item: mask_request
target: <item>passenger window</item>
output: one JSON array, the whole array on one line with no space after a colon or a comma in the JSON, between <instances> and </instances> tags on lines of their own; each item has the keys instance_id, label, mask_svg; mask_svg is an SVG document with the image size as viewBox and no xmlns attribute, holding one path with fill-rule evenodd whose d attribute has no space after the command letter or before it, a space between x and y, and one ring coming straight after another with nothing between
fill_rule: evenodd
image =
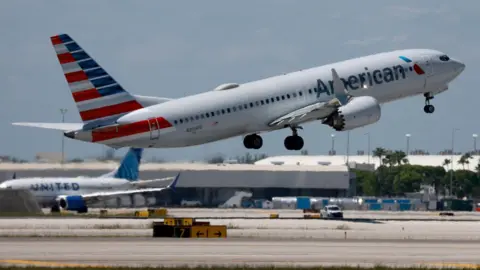
<instances>
[{"instance_id":1,"label":"passenger window","mask_svg":"<svg viewBox=\"0 0 480 270\"><path fill-rule=\"evenodd\" d=\"M260 106L259 101L257 101L255 102L256 106L259 106L259 104Z\"/></svg>"},{"instance_id":2,"label":"passenger window","mask_svg":"<svg viewBox=\"0 0 480 270\"><path fill-rule=\"evenodd\" d=\"M223 109L221 110L222 114L225 114L225 110Z\"/></svg>"},{"instance_id":3,"label":"passenger window","mask_svg":"<svg viewBox=\"0 0 480 270\"><path fill-rule=\"evenodd\" d=\"M303 95L302 91L300 91L298 92L299 96L302 96Z\"/></svg>"},{"instance_id":4,"label":"passenger window","mask_svg":"<svg viewBox=\"0 0 480 270\"><path fill-rule=\"evenodd\" d=\"M230 108L227 108L227 113L230 113L231 112Z\"/></svg>"},{"instance_id":5,"label":"passenger window","mask_svg":"<svg viewBox=\"0 0 480 270\"><path fill-rule=\"evenodd\" d=\"M216 115L215 114L214 112L211 112L211 115L212 117Z\"/></svg>"},{"instance_id":6,"label":"passenger window","mask_svg":"<svg viewBox=\"0 0 480 270\"><path fill-rule=\"evenodd\" d=\"M183 123L183 121L184 120L180 119L180 123Z\"/></svg>"},{"instance_id":7,"label":"passenger window","mask_svg":"<svg viewBox=\"0 0 480 270\"><path fill-rule=\"evenodd\" d=\"M242 105L239 105L238 108L240 112L243 108Z\"/></svg>"},{"instance_id":8,"label":"passenger window","mask_svg":"<svg viewBox=\"0 0 480 270\"><path fill-rule=\"evenodd\" d=\"M190 121L194 121L194 117L192 115L190 118Z\"/></svg>"},{"instance_id":9,"label":"passenger window","mask_svg":"<svg viewBox=\"0 0 480 270\"><path fill-rule=\"evenodd\" d=\"M231 108L233 109L233 112L236 112L236 107Z\"/></svg>"},{"instance_id":10,"label":"passenger window","mask_svg":"<svg viewBox=\"0 0 480 270\"><path fill-rule=\"evenodd\" d=\"M271 101L273 104L275 101L275 100L272 96Z\"/></svg>"},{"instance_id":11,"label":"passenger window","mask_svg":"<svg viewBox=\"0 0 480 270\"><path fill-rule=\"evenodd\" d=\"M185 118L185 122L188 123L189 119L188 121L188 118Z\"/></svg>"},{"instance_id":12,"label":"passenger window","mask_svg":"<svg viewBox=\"0 0 480 270\"><path fill-rule=\"evenodd\" d=\"M209 118L209 113L206 113L206 117Z\"/></svg>"},{"instance_id":13,"label":"passenger window","mask_svg":"<svg viewBox=\"0 0 480 270\"><path fill-rule=\"evenodd\" d=\"M177 120L174 120L174 123L175 125L179 123L178 122Z\"/></svg>"},{"instance_id":14,"label":"passenger window","mask_svg":"<svg viewBox=\"0 0 480 270\"><path fill-rule=\"evenodd\" d=\"M204 114L201 114L201 118L204 119L205 115L204 117Z\"/></svg>"},{"instance_id":15,"label":"passenger window","mask_svg":"<svg viewBox=\"0 0 480 270\"><path fill-rule=\"evenodd\" d=\"M252 107L253 109L254 105L251 101L250 106L251 107Z\"/></svg>"},{"instance_id":16,"label":"passenger window","mask_svg":"<svg viewBox=\"0 0 480 270\"><path fill-rule=\"evenodd\" d=\"M248 109L248 105L246 104L244 104L244 109Z\"/></svg>"},{"instance_id":17,"label":"passenger window","mask_svg":"<svg viewBox=\"0 0 480 270\"><path fill-rule=\"evenodd\" d=\"M262 99L261 101L261 105L264 105L264 101Z\"/></svg>"},{"instance_id":18,"label":"passenger window","mask_svg":"<svg viewBox=\"0 0 480 270\"><path fill-rule=\"evenodd\" d=\"M293 98L295 98L297 96L296 93L292 93Z\"/></svg>"},{"instance_id":19,"label":"passenger window","mask_svg":"<svg viewBox=\"0 0 480 270\"><path fill-rule=\"evenodd\" d=\"M265 100L266 104L269 104L269 99L267 99Z\"/></svg>"},{"instance_id":20,"label":"passenger window","mask_svg":"<svg viewBox=\"0 0 480 270\"><path fill-rule=\"evenodd\" d=\"M281 97L282 100L285 100L285 96L283 94Z\"/></svg>"},{"instance_id":21,"label":"passenger window","mask_svg":"<svg viewBox=\"0 0 480 270\"><path fill-rule=\"evenodd\" d=\"M280 101L280 97L277 96L276 99L278 101Z\"/></svg>"},{"instance_id":22,"label":"passenger window","mask_svg":"<svg viewBox=\"0 0 480 270\"><path fill-rule=\"evenodd\" d=\"M197 114L195 118L197 119L195 120L199 120L199 116Z\"/></svg>"},{"instance_id":23,"label":"passenger window","mask_svg":"<svg viewBox=\"0 0 480 270\"><path fill-rule=\"evenodd\" d=\"M310 89L307 91L311 94L312 94L312 90Z\"/></svg>"},{"instance_id":24,"label":"passenger window","mask_svg":"<svg viewBox=\"0 0 480 270\"><path fill-rule=\"evenodd\" d=\"M217 115L220 115L220 110L217 110Z\"/></svg>"},{"instance_id":25,"label":"passenger window","mask_svg":"<svg viewBox=\"0 0 480 270\"><path fill-rule=\"evenodd\" d=\"M290 99L290 95L288 94L286 95L287 99Z\"/></svg>"}]
</instances>

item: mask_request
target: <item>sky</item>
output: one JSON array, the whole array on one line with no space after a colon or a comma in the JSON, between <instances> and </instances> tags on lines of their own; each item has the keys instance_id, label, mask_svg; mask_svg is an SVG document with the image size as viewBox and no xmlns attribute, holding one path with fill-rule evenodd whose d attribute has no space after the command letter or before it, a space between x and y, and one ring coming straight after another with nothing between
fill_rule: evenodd
<instances>
[{"instance_id":1,"label":"sky","mask_svg":"<svg viewBox=\"0 0 480 270\"><path fill-rule=\"evenodd\" d=\"M229 82L240 83L366 55L398 49L423 48L437 49L464 62L467 69L450 85L449 90L437 96L431 101L437 110L432 114L423 113L424 96L412 97L384 105L380 122L350 131L349 152L367 151L368 132L371 142L371 149L378 147L406 150L406 133L411 134L410 149L423 149L435 153L451 147L452 129L458 129L455 134L455 151L468 151L473 149L472 133L480 133L478 121L480 92L476 89L478 80L475 75L480 62L480 35L475 27L480 24L480 1L456 1L436 0L414 1L391 1L373 0L365 1L269 0L228 1L222 0L178 1L31 1L17 0L13 1L0 1L0 132L0 155L8 155L30 160L39 152L60 152L62 137L58 131L16 126L11 122L61 122L60 108L66 108L65 122L80 122L80 118L48 37L61 33L68 33L126 89L134 94L176 98L212 90L218 85ZM247 152L274 155L300 154L284 148L282 140L292 132L287 129L263 134L264 144L262 149L249 151L243 147L242 136L194 147L167 149L147 149L144 157L176 161L201 160L220 153L227 157L243 155ZM335 133L335 148L338 153L346 153L347 132L338 132L318 122L305 124L300 133L310 154L325 155L331 147L331 134ZM102 145L65 139L65 154L67 159L100 156L106 148ZM126 148L115 151L119 156L125 154Z\"/></svg>"}]
</instances>

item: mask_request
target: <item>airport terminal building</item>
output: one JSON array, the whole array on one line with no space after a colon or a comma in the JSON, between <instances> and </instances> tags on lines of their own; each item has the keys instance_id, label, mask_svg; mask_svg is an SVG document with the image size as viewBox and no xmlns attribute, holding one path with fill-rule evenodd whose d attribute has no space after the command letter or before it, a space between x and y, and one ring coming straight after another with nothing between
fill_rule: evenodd
<instances>
[{"instance_id":1,"label":"airport terminal building","mask_svg":"<svg viewBox=\"0 0 480 270\"><path fill-rule=\"evenodd\" d=\"M355 175L349 171L348 167L344 165L334 165L324 166L278 165L220 164L216 165L193 163L142 163L140 169L140 178L144 180L174 177L177 173L181 173L177 186L176 192L161 193L155 196L156 205L167 206L179 205L183 201L198 201L204 206L217 207L240 191L252 193L251 199L264 199L271 200L272 197L297 196L328 197L349 197L355 195ZM32 177L55 177L98 176L113 170L117 168L117 163L95 163L64 164L26 163L22 164L0 163L0 182L11 178L15 172L17 178ZM160 185L168 185L171 180L165 179Z\"/></svg>"}]
</instances>

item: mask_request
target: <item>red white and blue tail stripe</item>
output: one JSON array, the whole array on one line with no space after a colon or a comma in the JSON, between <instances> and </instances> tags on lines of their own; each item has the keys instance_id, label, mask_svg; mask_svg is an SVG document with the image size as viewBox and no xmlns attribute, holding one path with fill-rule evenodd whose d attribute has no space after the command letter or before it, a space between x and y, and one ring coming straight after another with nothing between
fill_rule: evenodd
<instances>
[{"instance_id":1,"label":"red white and blue tail stripe","mask_svg":"<svg viewBox=\"0 0 480 270\"><path fill-rule=\"evenodd\" d=\"M144 107L111 76L67 34L61 34L51 37L51 41L54 48L75 102L79 111L81 119L85 124L97 121L106 121L115 119L125 114Z\"/></svg>"}]
</instances>

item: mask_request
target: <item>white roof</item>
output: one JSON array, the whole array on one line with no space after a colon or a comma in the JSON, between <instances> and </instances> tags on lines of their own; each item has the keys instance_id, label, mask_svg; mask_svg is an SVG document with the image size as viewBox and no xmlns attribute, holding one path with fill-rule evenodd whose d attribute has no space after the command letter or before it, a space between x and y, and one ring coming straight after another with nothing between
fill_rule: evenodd
<instances>
[{"instance_id":1,"label":"white roof","mask_svg":"<svg viewBox=\"0 0 480 270\"><path fill-rule=\"evenodd\" d=\"M302 165L317 165L321 164L331 166L346 165L346 156L342 155L338 155L334 156L326 155L311 156L307 155L293 155L291 156L281 156L269 157L265 159L257 161L255 165L264 165L277 163L278 164L283 163L284 165L293 165L297 164ZM443 166L444 159L451 159L451 155L409 155L407 158L412 165L433 166ZM453 158L453 170L464 169L475 170L475 168L479 162L480 156L473 156L473 158L469 160L469 164L464 167L457 162L462 157L456 154ZM358 156L348 156L349 163L368 164L368 155ZM378 167L380 163L377 157L370 156L370 163ZM448 168L444 167L445 169L449 170L451 165L449 165Z\"/></svg>"},{"instance_id":2,"label":"white roof","mask_svg":"<svg viewBox=\"0 0 480 270\"><path fill-rule=\"evenodd\" d=\"M140 166L140 170L157 170L199 171L253 171L316 171L323 172L327 171L332 172L348 172L348 167L344 164L340 164L332 166L321 166L309 167L294 165L295 164L279 166L270 164L262 165L240 164L218 164L184 163L142 163ZM43 163L0 163L0 170L39 170L60 169L65 170L74 169L97 170L112 170L118 168L118 163L112 162L94 162L90 163L70 163L62 165L61 164Z\"/></svg>"}]
</instances>

